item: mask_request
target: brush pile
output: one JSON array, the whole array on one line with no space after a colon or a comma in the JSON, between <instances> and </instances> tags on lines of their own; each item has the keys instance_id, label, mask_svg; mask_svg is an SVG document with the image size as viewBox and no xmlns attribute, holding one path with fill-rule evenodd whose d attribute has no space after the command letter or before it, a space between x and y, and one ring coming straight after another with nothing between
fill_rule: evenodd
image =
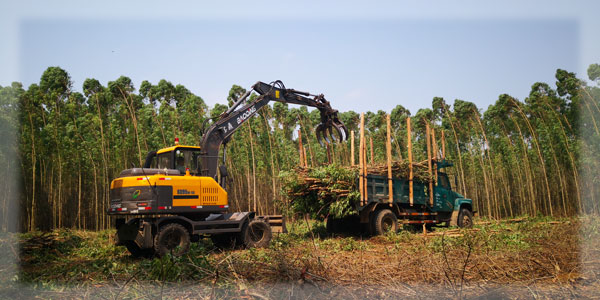
<instances>
[{"instance_id":1,"label":"brush pile","mask_svg":"<svg viewBox=\"0 0 600 300\"><path fill-rule=\"evenodd\" d=\"M316 219L323 219L330 215L337 218L348 216L356 213L355 206L360 199L360 194L358 184L359 166L340 166L336 164L310 168L298 167L291 171L281 172L280 177L283 183L283 192L289 200L290 208L293 213L307 213ZM397 178L409 178L409 162L395 161L392 165L392 177ZM415 181L428 182L432 180L428 172L427 166L413 162L413 176ZM387 176L387 164L367 166L367 174Z\"/></svg>"}]
</instances>

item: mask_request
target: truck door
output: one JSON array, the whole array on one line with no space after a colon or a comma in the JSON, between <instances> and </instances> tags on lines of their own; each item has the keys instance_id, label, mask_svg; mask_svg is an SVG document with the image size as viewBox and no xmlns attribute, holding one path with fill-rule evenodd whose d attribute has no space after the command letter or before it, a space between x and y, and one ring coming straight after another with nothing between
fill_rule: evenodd
<instances>
[{"instance_id":1,"label":"truck door","mask_svg":"<svg viewBox=\"0 0 600 300\"><path fill-rule=\"evenodd\" d=\"M452 211L453 209L454 198L451 189L449 180L447 174L438 171L438 177L437 184L435 188L435 202L434 207L436 211Z\"/></svg>"}]
</instances>

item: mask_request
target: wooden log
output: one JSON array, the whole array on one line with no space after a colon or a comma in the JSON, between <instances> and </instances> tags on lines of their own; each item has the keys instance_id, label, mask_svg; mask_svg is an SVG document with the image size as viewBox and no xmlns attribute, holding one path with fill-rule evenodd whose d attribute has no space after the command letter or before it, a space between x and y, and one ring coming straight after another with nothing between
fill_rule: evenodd
<instances>
[{"instance_id":1,"label":"wooden log","mask_svg":"<svg viewBox=\"0 0 600 300\"><path fill-rule=\"evenodd\" d=\"M431 132L430 127L428 122L426 125L427 147L427 151L428 161L427 159L428 165L428 171L431 178L433 176L432 171L432 165L431 144ZM429 198L430 206L433 206L433 197L434 195L433 184L430 180L429 185Z\"/></svg>"},{"instance_id":2,"label":"wooden log","mask_svg":"<svg viewBox=\"0 0 600 300\"><path fill-rule=\"evenodd\" d=\"M432 129L431 136L433 142L434 152L434 159L436 163L434 164L433 169L433 176L434 174L433 178L435 184L437 181L437 169L438 153L438 149L435 135L435 131L436 130Z\"/></svg>"},{"instance_id":3,"label":"wooden log","mask_svg":"<svg viewBox=\"0 0 600 300\"><path fill-rule=\"evenodd\" d=\"M409 200L410 206L413 206L414 202L413 195L413 174L412 153L412 147L411 130L411 126L410 117L408 117L407 120L407 140L409 167Z\"/></svg>"},{"instance_id":4,"label":"wooden log","mask_svg":"<svg viewBox=\"0 0 600 300\"><path fill-rule=\"evenodd\" d=\"M363 160L363 172L364 178L363 182L364 202L365 206L368 202L368 193L367 174L368 176L367 167L367 149L365 136L364 127L365 127L364 122L365 122L364 117L364 113L361 115L363 116L361 122L361 137L363 141L363 148L362 152Z\"/></svg>"},{"instance_id":5,"label":"wooden log","mask_svg":"<svg viewBox=\"0 0 600 300\"><path fill-rule=\"evenodd\" d=\"M370 158L371 156L370 164L373 165L374 165L374 157L373 140L371 136L370 139Z\"/></svg>"},{"instance_id":6,"label":"wooden log","mask_svg":"<svg viewBox=\"0 0 600 300\"><path fill-rule=\"evenodd\" d=\"M308 163L307 156L306 147L303 146L303 150L304 164L305 167L308 167Z\"/></svg>"},{"instance_id":7,"label":"wooden log","mask_svg":"<svg viewBox=\"0 0 600 300\"><path fill-rule=\"evenodd\" d=\"M298 132L298 141L300 157L300 166L303 167L307 167L304 163L305 159L304 158L304 148L302 144L302 138L301 129L299 129Z\"/></svg>"},{"instance_id":8,"label":"wooden log","mask_svg":"<svg viewBox=\"0 0 600 300\"><path fill-rule=\"evenodd\" d=\"M438 155L439 153L435 132L435 130L433 127L431 130L431 135L433 150L433 158L437 161L439 157Z\"/></svg>"},{"instance_id":9,"label":"wooden log","mask_svg":"<svg viewBox=\"0 0 600 300\"><path fill-rule=\"evenodd\" d=\"M387 162L388 172L388 200L390 204L390 206L393 202L393 189L392 172L392 168L391 137L391 127L390 114L386 115L387 130L386 149Z\"/></svg>"},{"instance_id":10,"label":"wooden log","mask_svg":"<svg viewBox=\"0 0 600 300\"><path fill-rule=\"evenodd\" d=\"M364 131L364 113L361 113L360 122L359 144L359 189L361 196L361 205L364 205L365 196L364 195L364 182L363 184L364 178L364 173L363 175L364 168L363 163L364 165L363 157L364 139L363 141Z\"/></svg>"},{"instance_id":11,"label":"wooden log","mask_svg":"<svg viewBox=\"0 0 600 300\"><path fill-rule=\"evenodd\" d=\"M355 145L354 136L354 132L352 129L351 134L351 166L354 166L355 164Z\"/></svg>"},{"instance_id":12,"label":"wooden log","mask_svg":"<svg viewBox=\"0 0 600 300\"><path fill-rule=\"evenodd\" d=\"M444 130L441 130L441 135L442 151L442 159L445 159L446 155L445 156L446 151L444 150L446 150L445 145L446 147L445 142L445 135Z\"/></svg>"}]
</instances>

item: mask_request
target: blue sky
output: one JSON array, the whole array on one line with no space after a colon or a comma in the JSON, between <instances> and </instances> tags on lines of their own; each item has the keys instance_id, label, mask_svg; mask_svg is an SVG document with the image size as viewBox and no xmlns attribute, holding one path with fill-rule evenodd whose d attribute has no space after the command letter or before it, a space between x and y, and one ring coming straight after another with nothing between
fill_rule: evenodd
<instances>
[{"instance_id":1,"label":"blue sky","mask_svg":"<svg viewBox=\"0 0 600 300\"><path fill-rule=\"evenodd\" d=\"M131 77L137 88L143 79L155 83L164 78L175 84L182 84L210 104L224 103L232 83L248 87L258 80L269 82L280 78L288 87L323 94L341 111L390 110L399 103L415 113L419 108L430 107L433 96L440 96L451 102L456 98L474 102L482 109L493 103L502 92L523 99L528 93L531 85L538 80L554 85L554 73L558 67L575 72L586 78L584 66L598 62L596 38L591 35L589 18L585 8L589 3L584 1L561 10L559 5L553 10L552 3L540 8L534 5L513 4L513 10L504 6L495 13L489 9L473 7L464 1L467 13L450 6L444 15L443 5L433 8L434 14L400 4L386 3L379 6L350 5L337 9L333 4L319 10L276 3L265 11L237 2L239 9L227 9L226 5L194 4L197 14L171 8L163 11L150 5L134 9L127 3L117 15L101 8L95 13L89 9L65 6L63 11L53 13L54 7L19 18L13 26L16 30L16 77L0 76L0 86L17 79L27 85L37 82L47 66L61 66L71 74L75 90L80 90L85 78L96 78L104 84L123 75ZM529 15L522 11L537 7ZM327 9L333 14L328 18Z\"/></svg>"}]
</instances>

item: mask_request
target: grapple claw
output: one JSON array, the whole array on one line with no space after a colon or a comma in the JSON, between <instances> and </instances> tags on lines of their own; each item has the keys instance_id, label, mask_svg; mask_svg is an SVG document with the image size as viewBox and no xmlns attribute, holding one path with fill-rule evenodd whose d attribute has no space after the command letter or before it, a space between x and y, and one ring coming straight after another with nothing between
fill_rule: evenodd
<instances>
[{"instance_id":1,"label":"grapple claw","mask_svg":"<svg viewBox=\"0 0 600 300\"><path fill-rule=\"evenodd\" d=\"M316 107L320 110L321 123L316 127L316 134L318 142L322 146L326 146L325 144L335 143L338 142L342 142L346 140L348 136L348 132L344 124L339 120L338 115L338 111L331 108L328 101L325 100L322 95L315 97L315 101L319 100L319 106Z\"/></svg>"},{"instance_id":2,"label":"grapple claw","mask_svg":"<svg viewBox=\"0 0 600 300\"><path fill-rule=\"evenodd\" d=\"M340 122L336 122L332 120L331 122L326 123L322 123L317 126L315 130L316 132L317 139L320 145L324 147L328 144L346 141L348 136L346 127Z\"/></svg>"},{"instance_id":3,"label":"grapple claw","mask_svg":"<svg viewBox=\"0 0 600 300\"><path fill-rule=\"evenodd\" d=\"M324 138L325 140L328 144L333 143L334 139L332 135L332 133L331 126L326 126L324 134Z\"/></svg>"},{"instance_id":4,"label":"grapple claw","mask_svg":"<svg viewBox=\"0 0 600 300\"><path fill-rule=\"evenodd\" d=\"M324 134L323 133L325 128L325 124L320 124L316 127L315 131L317 138L317 140L322 147L324 147L325 146L323 142L323 138Z\"/></svg>"},{"instance_id":5,"label":"grapple claw","mask_svg":"<svg viewBox=\"0 0 600 300\"><path fill-rule=\"evenodd\" d=\"M346 127L343 124L334 122L333 125L334 129L335 128L338 135L338 142L342 142L346 140L347 140L347 136L348 136Z\"/></svg>"}]
</instances>

